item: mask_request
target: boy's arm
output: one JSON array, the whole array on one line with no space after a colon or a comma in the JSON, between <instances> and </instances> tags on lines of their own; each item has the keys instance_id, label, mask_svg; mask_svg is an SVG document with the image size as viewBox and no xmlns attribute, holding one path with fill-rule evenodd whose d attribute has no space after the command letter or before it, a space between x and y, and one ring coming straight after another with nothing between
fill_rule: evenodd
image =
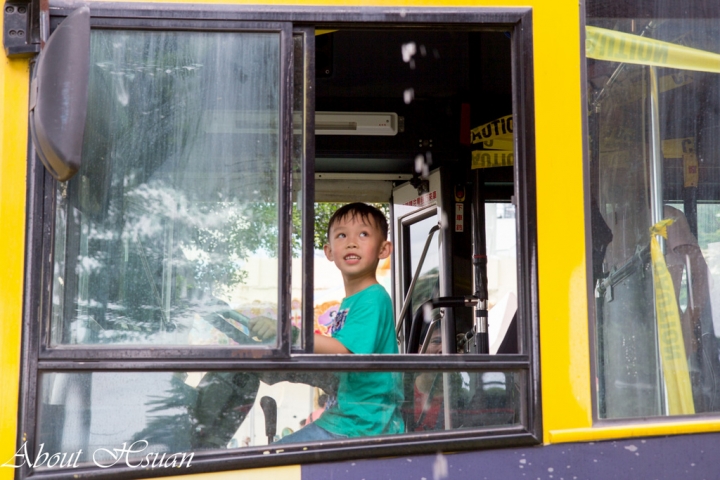
<instances>
[{"instance_id":1,"label":"boy's arm","mask_svg":"<svg viewBox=\"0 0 720 480\"><path fill-rule=\"evenodd\" d=\"M341 342L334 338L315 333L314 336L314 353L323 354L347 354L351 353Z\"/></svg>"},{"instance_id":2,"label":"boy's arm","mask_svg":"<svg viewBox=\"0 0 720 480\"><path fill-rule=\"evenodd\" d=\"M351 353L339 340L319 334L314 334L314 353L325 354L347 354ZM258 337L264 341L275 337L277 333L277 321L264 317L255 317L249 321L251 331Z\"/></svg>"}]
</instances>

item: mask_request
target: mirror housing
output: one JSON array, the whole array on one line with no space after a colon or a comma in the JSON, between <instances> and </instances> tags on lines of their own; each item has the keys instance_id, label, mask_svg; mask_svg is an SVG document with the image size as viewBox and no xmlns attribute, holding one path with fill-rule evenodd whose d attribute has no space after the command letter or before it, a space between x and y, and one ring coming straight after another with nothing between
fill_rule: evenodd
<instances>
[{"instance_id":1,"label":"mirror housing","mask_svg":"<svg viewBox=\"0 0 720 480\"><path fill-rule=\"evenodd\" d=\"M90 42L90 11L86 5L72 12L57 28L51 36L39 56L37 67L31 83L29 119L32 141L38 156L51 175L59 181L67 181L80 169L83 138L88 100Z\"/></svg>"}]
</instances>

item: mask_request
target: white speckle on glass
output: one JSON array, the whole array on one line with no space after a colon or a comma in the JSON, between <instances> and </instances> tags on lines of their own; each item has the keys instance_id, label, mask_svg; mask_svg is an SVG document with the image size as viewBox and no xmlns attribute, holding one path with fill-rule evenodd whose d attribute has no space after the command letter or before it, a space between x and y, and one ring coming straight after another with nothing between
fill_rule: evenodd
<instances>
[{"instance_id":1,"label":"white speckle on glass","mask_svg":"<svg viewBox=\"0 0 720 480\"><path fill-rule=\"evenodd\" d=\"M433 464L433 480L440 480L444 479L448 477L448 463L446 459L442 454L443 453L438 453Z\"/></svg>"},{"instance_id":2,"label":"white speckle on glass","mask_svg":"<svg viewBox=\"0 0 720 480\"><path fill-rule=\"evenodd\" d=\"M417 52L417 48L415 42L408 42L410 43L403 44L401 48L402 58L405 63L409 63L412 59L412 58Z\"/></svg>"},{"instance_id":3,"label":"white speckle on glass","mask_svg":"<svg viewBox=\"0 0 720 480\"><path fill-rule=\"evenodd\" d=\"M409 104L413 101L414 97L414 90L413 88L409 88L403 91L403 97L405 104Z\"/></svg>"}]
</instances>

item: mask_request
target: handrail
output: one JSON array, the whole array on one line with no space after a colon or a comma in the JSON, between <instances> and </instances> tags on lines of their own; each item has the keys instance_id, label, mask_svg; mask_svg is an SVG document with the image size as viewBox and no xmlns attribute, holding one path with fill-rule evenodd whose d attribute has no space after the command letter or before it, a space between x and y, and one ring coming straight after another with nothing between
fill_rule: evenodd
<instances>
[{"instance_id":1,"label":"handrail","mask_svg":"<svg viewBox=\"0 0 720 480\"><path fill-rule=\"evenodd\" d=\"M420 350L420 340L422 324L425 320L425 313L426 309L434 310L438 308L473 307L478 304L478 299L473 296L451 296L449 297L443 297L433 298L426 301L417 309L413 317L409 337L407 341L407 353L424 353L427 348L429 339L438 323L440 323L442 316L440 315L432 317L430 327Z\"/></svg>"},{"instance_id":2,"label":"handrail","mask_svg":"<svg viewBox=\"0 0 720 480\"><path fill-rule=\"evenodd\" d=\"M650 248L649 244L643 247L637 247L636 252L619 267L611 272L603 279L599 281L596 287L596 293L598 296L603 295L609 289L634 273L644 264L649 263L650 259Z\"/></svg>"}]
</instances>

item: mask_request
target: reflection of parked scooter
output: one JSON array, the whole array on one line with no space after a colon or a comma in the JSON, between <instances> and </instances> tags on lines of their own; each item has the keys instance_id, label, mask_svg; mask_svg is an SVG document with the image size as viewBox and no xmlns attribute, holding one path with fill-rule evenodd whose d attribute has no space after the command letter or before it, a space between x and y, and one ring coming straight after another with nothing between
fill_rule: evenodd
<instances>
[{"instance_id":1,"label":"reflection of parked scooter","mask_svg":"<svg viewBox=\"0 0 720 480\"><path fill-rule=\"evenodd\" d=\"M246 372L207 372L196 386L188 385L188 373L178 373L173 375L170 388L163 397L149 403L151 414L155 414L143 430L134 435L133 440L146 440L152 445L165 445L168 451L194 451L206 449L224 449L247 415L255 402L260 382L257 374Z\"/></svg>"},{"instance_id":2,"label":"reflection of parked scooter","mask_svg":"<svg viewBox=\"0 0 720 480\"><path fill-rule=\"evenodd\" d=\"M154 445L165 445L169 451L190 451L206 449L222 449L226 447L254 404L260 384L259 374L252 372L207 372L198 378L198 374L176 373L172 377L169 390L161 398L149 402L150 412L155 414L143 430L134 435L134 440L144 439ZM203 320L235 342L243 345L260 343L250 336L249 319L235 311L226 303L218 299L213 299L212 303L202 305L201 314Z\"/></svg>"},{"instance_id":3,"label":"reflection of parked scooter","mask_svg":"<svg viewBox=\"0 0 720 480\"><path fill-rule=\"evenodd\" d=\"M173 375L170 388L163 397L150 403L150 412L156 414L144 429L134 436L135 440L144 439L154 445L165 445L168 451L191 451L207 449L225 449L255 403L261 381L271 385L283 381L308 384L319 387L328 392L334 392L337 387L337 379L333 373L278 372L240 372L216 371L203 374L177 373ZM204 309L202 319L238 344L263 344L261 340L251 337L249 318L233 310L224 302L217 300L210 307ZM277 407L272 397L264 397L259 401L265 416L267 439L272 442L276 429Z\"/></svg>"}]
</instances>

